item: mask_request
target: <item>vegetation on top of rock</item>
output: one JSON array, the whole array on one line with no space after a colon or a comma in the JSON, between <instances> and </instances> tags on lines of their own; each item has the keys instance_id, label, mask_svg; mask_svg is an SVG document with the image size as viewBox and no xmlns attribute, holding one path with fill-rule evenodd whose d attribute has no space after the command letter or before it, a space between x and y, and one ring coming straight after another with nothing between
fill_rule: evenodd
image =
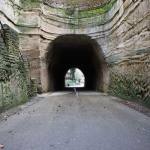
<instances>
[{"instance_id":1,"label":"vegetation on top of rock","mask_svg":"<svg viewBox=\"0 0 150 150\"><path fill-rule=\"evenodd\" d=\"M56 0L58 1L54 0L42 0L43 2L44 3L50 6L51 7L55 7L59 8L70 7L74 6L82 9L85 9L98 7L104 5L109 2L111 1L109 0Z\"/></svg>"},{"instance_id":2,"label":"vegetation on top of rock","mask_svg":"<svg viewBox=\"0 0 150 150\"><path fill-rule=\"evenodd\" d=\"M41 0L20 0L21 4L24 8L27 8L38 7Z\"/></svg>"},{"instance_id":3,"label":"vegetation on top of rock","mask_svg":"<svg viewBox=\"0 0 150 150\"><path fill-rule=\"evenodd\" d=\"M77 18L77 19L88 18L95 16L104 14L106 13L113 7L117 0L110 0L109 2L104 5L100 5L99 7L93 7L86 9L80 9L80 8L73 5L72 6L67 8L63 8L51 7L49 5L49 11L50 11L57 14L58 16L58 14L66 17Z\"/></svg>"}]
</instances>

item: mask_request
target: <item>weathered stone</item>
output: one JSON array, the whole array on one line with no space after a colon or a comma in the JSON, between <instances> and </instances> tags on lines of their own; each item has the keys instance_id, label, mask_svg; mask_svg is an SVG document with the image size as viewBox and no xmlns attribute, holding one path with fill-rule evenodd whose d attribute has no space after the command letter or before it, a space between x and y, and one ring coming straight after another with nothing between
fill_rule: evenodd
<instances>
[{"instance_id":1,"label":"weathered stone","mask_svg":"<svg viewBox=\"0 0 150 150\"><path fill-rule=\"evenodd\" d=\"M130 82L134 79L134 74L140 83L149 82L146 74L150 74L149 69L150 58L149 60L150 52L150 14L149 10L150 4L149 0L139 0L135 1L131 0L119 0L103 1L99 0L91 1L77 0L73 1L73 6L71 1L60 0L56 3L54 0L44 1L40 1L40 6L38 0L28 4L24 2L24 9L18 9L22 7L18 0L11 2L8 0L4 0L0 6L0 17L3 23L8 25L18 32L19 36L19 47L25 57L30 61L31 67L31 76L39 81L36 82L42 85L43 91L47 91L49 82L46 62L47 48L48 45L59 36L67 34L84 34L89 36L98 42L104 54L107 65L108 63L109 69L106 78L104 82L108 83L108 80L114 84L112 77L116 75L121 79L121 85L123 84L124 88L128 88L126 92L129 92L129 85L125 84L126 80ZM120 85L110 86L110 89L120 88ZM141 85L140 87L148 91L149 86L144 87ZM150 92L145 92L144 94L150 96ZM133 85L133 92L137 88ZM120 93L115 91L115 95L119 95ZM140 70L140 72L136 71Z\"/></svg>"},{"instance_id":2,"label":"weathered stone","mask_svg":"<svg viewBox=\"0 0 150 150\"><path fill-rule=\"evenodd\" d=\"M1 24L0 37L0 85L0 112L1 112L13 106L15 106L22 103L27 101L28 99L32 94L32 89L29 90L30 86L31 88L31 83L29 73L29 67L26 61L22 56L19 50L19 37L17 32L16 32L6 25Z\"/></svg>"}]
</instances>

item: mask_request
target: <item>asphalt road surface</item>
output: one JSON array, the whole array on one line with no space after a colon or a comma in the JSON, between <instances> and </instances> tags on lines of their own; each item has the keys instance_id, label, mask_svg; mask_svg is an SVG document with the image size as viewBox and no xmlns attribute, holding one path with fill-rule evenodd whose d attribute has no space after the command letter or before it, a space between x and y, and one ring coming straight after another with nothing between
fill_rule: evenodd
<instances>
[{"instance_id":1,"label":"asphalt road surface","mask_svg":"<svg viewBox=\"0 0 150 150\"><path fill-rule=\"evenodd\" d=\"M37 97L32 101L20 107L23 109L7 118L7 120L0 121L0 144L3 144L5 146L4 150L150 150L150 118L114 100L115 98L98 93L90 92L86 93L86 92L79 93L76 97L74 93L60 92L62 93L45 94Z\"/></svg>"}]
</instances>

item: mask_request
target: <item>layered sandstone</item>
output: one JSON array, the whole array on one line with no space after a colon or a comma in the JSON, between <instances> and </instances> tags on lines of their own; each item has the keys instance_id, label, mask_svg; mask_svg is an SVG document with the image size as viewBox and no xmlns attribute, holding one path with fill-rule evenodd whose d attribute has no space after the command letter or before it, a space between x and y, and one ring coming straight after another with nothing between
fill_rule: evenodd
<instances>
[{"instance_id":1,"label":"layered sandstone","mask_svg":"<svg viewBox=\"0 0 150 150\"><path fill-rule=\"evenodd\" d=\"M130 97L136 99L142 99L146 101L149 99L150 93L149 81L150 67L149 65L150 61L150 11L149 13L150 5L149 0L107 0L79 1L60 0L56 2L52 0L47 1L33 0L29 0L25 2L17 0L13 1L9 0L1 0L0 11L0 17L3 24L7 24L19 34L19 45L22 52L29 60L31 68L31 74L32 78L36 78L43 91L47 91L47 66L45 61L48 45L54 40L61 35L70 34L84 34L89 36L97 41L101 47L107 63L109 67L108 69L110 76L107 76L107 80L109 79L110 83L107 82L108 89L113 94L129 98ZM129 88L132 87L132 90Z\"/></svg>"}]
</instances>

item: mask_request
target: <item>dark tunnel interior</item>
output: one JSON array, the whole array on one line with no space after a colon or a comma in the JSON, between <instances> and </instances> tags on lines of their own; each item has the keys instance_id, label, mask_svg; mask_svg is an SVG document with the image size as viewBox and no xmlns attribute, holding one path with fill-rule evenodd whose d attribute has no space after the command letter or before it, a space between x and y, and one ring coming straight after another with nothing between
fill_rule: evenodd
<instances>
[{"instance_id":1,"label":"dark tunnel interior","mask_svg":"<svg viewBox=\"0 0 150 150\"><path fill-rule=\"evenodd\" d=\"M78 68L82 71L85 76L85 87L81 90L101 90L102 92L103 76L103 69L105 66L105 61L100 47L96 41L85 35L62 35L57 38L49 45L47 55L47 63L49 82L49 91L59 91L66 90L65 85L65 76L67 71L71 68Z\"/></svg>"}]
</instances>

